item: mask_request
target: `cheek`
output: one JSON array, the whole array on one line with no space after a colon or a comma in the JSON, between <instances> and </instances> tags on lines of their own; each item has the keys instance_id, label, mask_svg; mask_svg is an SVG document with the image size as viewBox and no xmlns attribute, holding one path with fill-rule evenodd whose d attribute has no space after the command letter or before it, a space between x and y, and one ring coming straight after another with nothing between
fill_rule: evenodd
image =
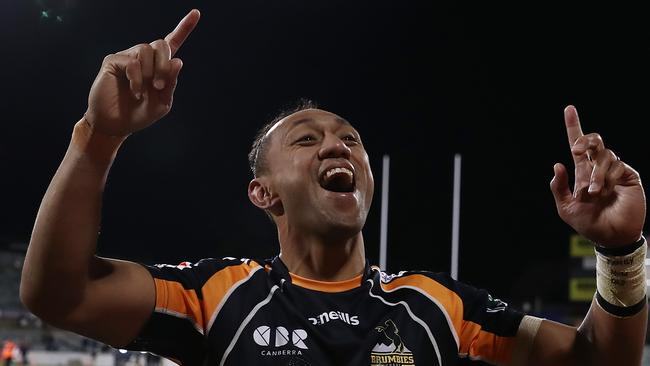
<instances>
[{"instance_id":1,"label":"cheek","mask_svg":"<svg viewBox=\"0 0 650 366\"><path fill-rule=\"evenodd\" d=\"M372 200L374 193L374 178L371 171L369 169L368 173L367 192L367 201L369 204Z\"/></svg>"},{"instance_id":2,"label":"cheek","mask_svg":"<svg viewBox=\"0 0 650 366\"><path fill-rule=\"evenodd\" d=\"M364 172L366 177L366 187L365 185L367 196L367 200L371 202L374 191L374 177L372 172L367 154L363 154L366 155L361 159L361 163L364 168Z\"/></svg>"},{"instance_id":3,"label":"cheek","mask_svg":"<svg viewBox=\"0 0 650 366\"><path fill-rule=\"evenodd\" d=\"M309 164L299 159L294 159L289 161L288 160L283 169L278 169L276 175L276 182L278 182L278 189L290 195L298 192L307 190L310 177Z\"/></svg>"},{"instance_id":4,"label":"cheek","mask_svg":"<svg viewBox=\"0 0 650 366\"><path fill-rule=\"evenodd\" d=\"M368 181L368 185L371 190L373 190L374 186L374 177L372 172L370 168L368 167L367 171Z\"/></svg>"}]
</instances>

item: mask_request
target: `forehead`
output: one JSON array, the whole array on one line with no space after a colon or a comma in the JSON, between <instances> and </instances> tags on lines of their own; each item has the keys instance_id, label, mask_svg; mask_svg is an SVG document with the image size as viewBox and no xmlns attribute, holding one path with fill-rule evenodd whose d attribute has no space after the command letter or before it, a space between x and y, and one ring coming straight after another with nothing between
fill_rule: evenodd
<instances>
[{"instance_id":1,"label":"forehead","mask_svg":"<svg viewBox=\"0 0 650 366\"><path fill-rule=\"evenodd\" d=\"M284 131L285 132L298 125L306 123L323 123L334 122L352 127L352 125L345 119L333 113L323 110L313 108L315 109L307 109L296 112L285 117L279 121L269 129L265 136L267 138L276 132Z\"/></svg>"}]
</instances>

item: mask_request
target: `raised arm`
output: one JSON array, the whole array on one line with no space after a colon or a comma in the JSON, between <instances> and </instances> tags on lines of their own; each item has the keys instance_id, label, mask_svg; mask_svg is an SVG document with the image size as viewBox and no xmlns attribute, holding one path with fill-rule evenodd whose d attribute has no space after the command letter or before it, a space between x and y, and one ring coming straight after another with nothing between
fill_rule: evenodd
<instances>
[{"instance_id":1,"label":"raised arm","mask_svg":"<svg viewBox=\"0 0 650 366\"><path fill-rule=\"evenodd\" d=\"M98 257L95 253L100 221L101 201L107 175L120 146L130 134L148 126L167 114L171 108L174 90L182 64L179 58L172 58L199 21L200 13L193 9L167 37L148 44L142 44L106 57L90 91L87 111L84 116L74 127L69 147L43 198L35 223L22 274L20 293L22 302L35 314L53 325L91 337L115 346L123 346L133 339L152 311L155 303L155 291L152 277L145 268L134 263Z\"/></svg>"},{"instance_id":2,"label":"raised arm","mask_svg":"<svg viewBox=\"0 0 650 366\"><path fill-rule=\"evenodd\" d=\"M542 321L534 338L527 364L532 366L551 365L640 365L642 357L647 321L647 309L645 271L645 239L641 236L646 212L645 197L639 174L615 155L611 150L606 148L600 135L594 133L583 135L575 107L570 106L565 109L565 123L575 167L575 180L573 193L569 187L567 169L559 163L554 166L555 175L550 184L560 217L580 234L591 240L595 244L598 259L597 272L598 292L583 323L577 329L546 320ZM521 336L528 332L520 328Z\"/></svg>"}]
</instances>

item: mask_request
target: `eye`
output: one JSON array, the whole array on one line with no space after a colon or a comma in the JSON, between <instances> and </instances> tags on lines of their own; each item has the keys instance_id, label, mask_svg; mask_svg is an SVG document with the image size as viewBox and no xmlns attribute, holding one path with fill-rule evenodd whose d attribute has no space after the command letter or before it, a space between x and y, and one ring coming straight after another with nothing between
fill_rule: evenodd
<instances>
[{"instance_id":1,"label":"eye","mask_svg":"<svg viewBox=\"0 0 650 366\"><path fill-rule=\"evenodd\" d=\"M358 139L353 135L347 135L342 138L344 140L342 141L357 143L358 141Z\"/></svg>"},{"instance_id":2,"label":"eye","mask_svg":"<svg viewBox=\"0 0 650 366\"><path fill-rule=\"evenodd\" d=\"M304 135L297 139L294 143L303 144L307 144L316 141L316 138L312 135Z\"/></svg>"}]
</instances>

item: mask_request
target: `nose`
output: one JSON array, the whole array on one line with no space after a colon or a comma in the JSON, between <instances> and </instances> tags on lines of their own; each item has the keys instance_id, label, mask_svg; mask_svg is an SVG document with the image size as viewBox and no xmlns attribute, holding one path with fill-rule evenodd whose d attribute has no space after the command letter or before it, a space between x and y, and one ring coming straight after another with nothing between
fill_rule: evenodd
<instances>
[{"instance_id":1,"label":"nose","mask_svg":"<svg viewBox=\"0 0 650 366\"><path fill-rule=\"evenodd\" d=\"M344 141L337 136L332 134L326 134L323 140L323 142L319 151L319 159L334 158L342 158L349 159L351 154L351 149L346 145Z\"/></svg>"}]
</instances>

